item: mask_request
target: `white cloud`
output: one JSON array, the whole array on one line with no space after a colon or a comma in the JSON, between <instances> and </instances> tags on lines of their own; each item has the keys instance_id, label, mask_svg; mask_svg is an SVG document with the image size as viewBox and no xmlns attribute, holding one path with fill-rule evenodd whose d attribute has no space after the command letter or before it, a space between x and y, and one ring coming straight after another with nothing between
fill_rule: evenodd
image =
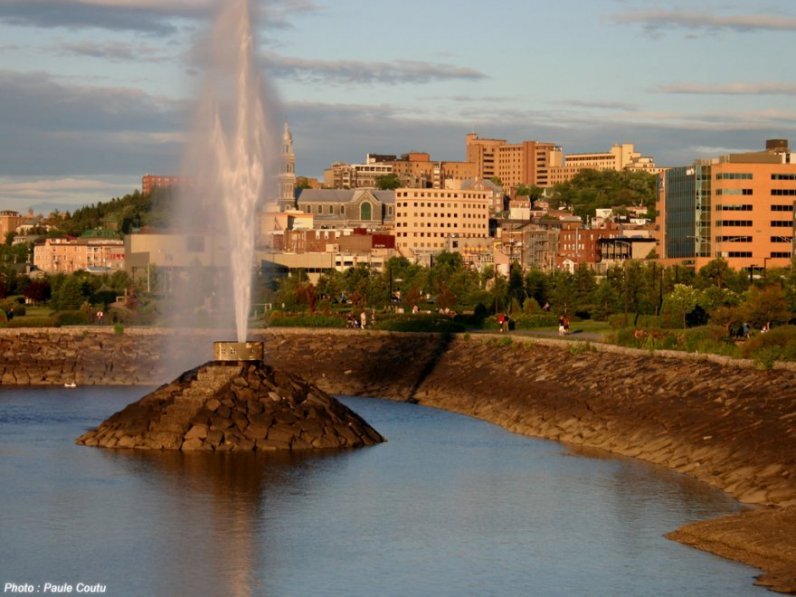
<instances>
[{"instance_id":1,"label":"white cloud","mask_svg":"<svg viewBox=\"0 0 796 597\"><path fill-rule=\"evenodd\" d=\"M434 81L458 79L477 80L486 78L485 74L475 69L453 65L417 61L397 60L390 62L370 62L350 60L342 60L334 61L282 56L271 52L264 58L264 63L270 74L277 77L288 77L302 80L360 84L383 83L389 84L408 83L426 83Z\"/></svg>"},{"instance_id":2,"label":"white cloud","mask_svg":"<svg viewBox=\"0 0 796 597\"><path fill-rule=\"evenodd\" d=\"M58 52L80 56L106 60L110 62L148 62L153 63L162 62L173 58L161 48L141 43L130 43L118 41L98 42L85 40L78 42L67 42L60 44L57 48Z\"/></svg>"},{"instance_id":3,"label":"white cloud","mask_svg":"<svg viewBox=\"0 0 796 597\"><path fill-rule=\"evenodd\" d=\"M717 95L783 95L787 96L796 95L796 83L761 82L757 83L735 82L736 83L716 84L676 83L661 85L655 88L654 92L676 94Z\"/></svg>"},{"instance_id":4,"label":"white cloud","mask_svg":"<svg viewBox=\"0 0 796 597\"><path fill-rule=\"evenodd\" d=\"M0 21L14 25L47 28L99 28L113 30L129 30L162 36L174 34L177 30L175 21L181 19L208 19L225 0L0 0ZM262 9L264 16L272 26L283 27L289 26L289 19L296 14L315 11L319 9L313 0L255 0L254 4Z\"/></svg>"},{"instance_id":5,"label":"white cloud","mask_svg":"<svg viewBox=\"0 0 796 597\"><path fill-rule=\"evenodd\" d=\"M612 20L620 24L638 24L650 31L659 31L665 29L676 29L743 32L760 31L796 31L796 18L777 15L743 14L731 15L716 13L699 12L691 9L686 10L652 10L627 12L613 15Z\"/></svg>"}]
</instances>

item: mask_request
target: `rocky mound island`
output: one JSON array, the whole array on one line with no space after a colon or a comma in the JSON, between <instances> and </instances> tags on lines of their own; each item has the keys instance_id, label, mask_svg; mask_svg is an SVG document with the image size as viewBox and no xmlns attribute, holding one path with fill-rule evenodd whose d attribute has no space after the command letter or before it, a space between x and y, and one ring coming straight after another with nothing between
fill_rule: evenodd
<instances>
[{"instance_id":1,"label":"rocky mound island","mask_svg":"<svg viewBox=\"0 0 796 597\"><path fill-rule=\"evenodd\" d=\"M296 375L278 371L262 362L261 357L236 359L236 354L220 356L219 344L234 343L216 343L216 359L188 371L111 416L96 428L85 433L76 440L76 444L112 448L236 451L273 450L298 450L359 447L384 442L384 438L357 414L323 391Z\"/></svg>"}]
</instances>

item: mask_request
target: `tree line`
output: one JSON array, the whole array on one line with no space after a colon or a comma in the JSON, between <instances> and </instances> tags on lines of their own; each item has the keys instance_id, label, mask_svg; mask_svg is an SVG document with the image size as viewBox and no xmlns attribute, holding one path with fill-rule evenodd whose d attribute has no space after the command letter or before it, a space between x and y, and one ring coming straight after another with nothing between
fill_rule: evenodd
<instances>
[{"instance_id":1,"label":"tree line","mask_svg":"<svg viewBox=\"0 0 796 597\"><path fill-rule=\"evenodd\" d=\"M299 272L260 285L258 302L271 302L277 309L289 311L327 312L332 310L370 308L382 310L400 308L409 313L415 309L460 313L483 312L493 314L505 311L514 316L547 312L582 319L605 320L620 317L624 326L659 325L665 327L689 327L711 322L726 325L747 320L750 325L778 325L790 322L796 312L796 279L793 268L769 271L753 280L747 273L734 271L724 259L716 259L697 271L681 265L664 267L653 260L631 260L609 267L602 277L584 264L571 272L562 270L550 271L533 270L523 273L518 263L512 264L508 276L497 275L491 266L479 272L467 266L458 253L443 253L435 258L431 267L418 266L401 257L390 258L381 273L363 264L342 272L333 271L322 275L316 284L310 283L306 274Z\"/></svg>"}]
</instances>

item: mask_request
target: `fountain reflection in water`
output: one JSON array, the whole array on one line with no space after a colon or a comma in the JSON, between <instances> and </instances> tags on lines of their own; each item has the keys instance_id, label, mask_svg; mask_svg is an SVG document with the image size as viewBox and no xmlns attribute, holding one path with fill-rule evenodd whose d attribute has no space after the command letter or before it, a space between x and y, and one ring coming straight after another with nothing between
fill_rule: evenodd
<instances>
[{"instance_id":1,"label":"fountain reflection in water","mask_svg":"<svg viewBox=\"0 0 796 597\"><path fill-rule=\"evenodd\" d=\"M234 329L238 342L245 342L251 299L257 210L274 186L275 151L267 113L275 113L275 103L256 67L256 46L250 0L226 0L214 23L211 36L198 45L196 53L204 69L204 81L196 117L187 147L183 171L187 178L195 182L181 190L175 222L186 238L187 257L181 279L173 287L176 303L172 308L182 322L192 327L207 319L214 328ZM214 275L197 266L200 261L211 264ZM198 255L195 261L189 253L193 250Z\"/></svg>"}]
</instances>

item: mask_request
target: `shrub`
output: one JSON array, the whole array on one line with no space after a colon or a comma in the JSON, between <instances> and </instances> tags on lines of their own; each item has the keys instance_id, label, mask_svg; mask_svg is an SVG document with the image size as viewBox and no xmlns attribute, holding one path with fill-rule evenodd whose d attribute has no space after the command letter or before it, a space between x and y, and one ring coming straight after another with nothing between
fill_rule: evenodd
<instances>
[{"instance_id":1,"label":"shrub","mask_svg":"<svg viewBox=\"0 0 796 597\"><path fill-rule=\"evenodd\" d=\"M773 328L768 332L756 334L741 346L741 352L744 357L753 359L769 369L775 361L796 361L796 326L787 325Z\"/></svg>"},{"instance_id":2,"label":"shrub","mask_svg":"<svg viewBox=\"0 0 796 597\"><path fill-rule=\"evenodd\" d=\"M337 315L333 315L302 313L289 313L278 311L272 311L265 320L266 325L277 327L305 327L328 328L340 328L345 327L345 319Z\"/></svg>"},{"instance_id":3,"label":"shrub","mask_svg":"<svg viewBox=\"0 0 796 597\"><path fill-rule=\"evenodd\" d=\"M54 317L54 323L56 326L71 325L85 325L90 323L89 317L86 312L79 310L68 310L55 313Z\"/></svg>"},{"instance_id":4,"label":"shrub","mask_svg":"<svg viewBox=\"0 0 796 597\"><path fill-rule=\"evenodd\" d=\"M118 322L113 325L114 333L117 335L122 335L124 332L124 326L122 323Z\"/></svg>"},{"instance_id":5,"label":"shrub","mask_svg":"<svg viewBox=\"0 0 796 597\"><path fill-rule=\"evenodd\" d=\"M460 322L450 317L431 314L416 314L412 315L402 315L386 320L381 321L377 323L376 329L391 331L408 332L460 333L466 331L466 327Z\"/></svg>"},{"instance_id":6,"label":"shrub","mask_svg":"<svg viewBox=\"0 0 796 597\"><path fill-rule=\"evenodd\" d=\"M627 314L621 313L617 313L619 314L614 314L608 317L607 321L610 327L616 329L620 329L632 324L633 319L633 315L629 313Z\"/></svg>"},{"instance_id":7,"label":"shrub","mask_svg":"<svg viewBox=\"0 0 796 597\"><path fill-rule=\"evenodd\" d=\"M723 326L711 325L707 325L688 329L683 331L682 336L684 345L682 349L691 352L708 353L719 354L729 356L736 356L740 353L733 343L729 341L726 330Z\"/></svg>"},{"instance_id":8,"label":"shrub","mask_svg":"<svg viewBox=\"0 0 796 597\"><path fill-rule=\"evenodd\" d=\"M33 316L22 319L14 319L6 323L3 327L14 328L21 328L30 327L34 328L53 327L57 325L53 317L47 316Z\"/></svg>"}]
</instances>

